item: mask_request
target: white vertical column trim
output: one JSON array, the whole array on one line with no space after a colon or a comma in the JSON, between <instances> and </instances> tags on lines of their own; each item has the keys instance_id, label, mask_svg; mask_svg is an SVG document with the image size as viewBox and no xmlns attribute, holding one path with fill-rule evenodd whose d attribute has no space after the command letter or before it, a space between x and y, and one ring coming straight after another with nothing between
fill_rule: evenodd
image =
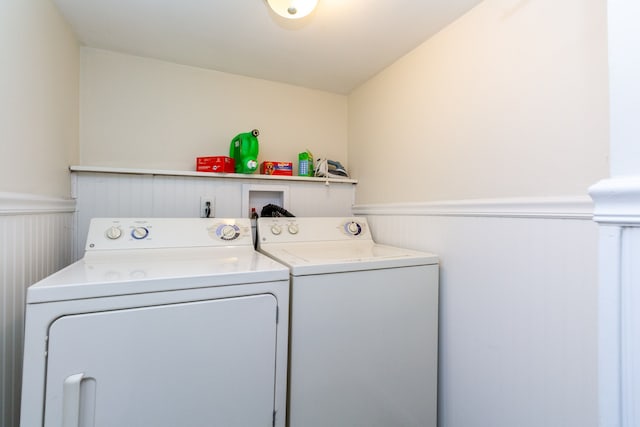
<instances>
[{"instance_id":1,"label":"white vertical column trim","mask_svg":"<svg viewBox=\"0 0 640 427\"><path fill-rule=\"evenodd\" d=\"M594 202L594 220L600 224L599 267L599 427L640 427L640 420L637 413L640 412L640 371L636 371L640 365L640 292L640 262L640 177L617 177L599 182L589 190Z\"/></svg>"},{"instance_id":2,"label":"white vertical column trim","mask_svg":"<svg viewBox=\"0 0 640 427\"><path fill-rule=\"evenodd\" d=\"M640 427L640 419L637 412L640 408L640 373L636 370L640 365L640 316L638 312L640 308L640 284L636 279L638 271L638 259L640 255L637 251L640 246L640 229L636 227L622 227L620 255L620 348L620 365L622 426Z\"/></svg>"},{"instance_id":3,"label":"white vertical column trim","mask_svg":"<svg viewBox=\"0 0 640 427\"><path fill-rule=\"evenodd\" d=\"M634 319L640 318L635 312L640 311L639 286L637 260L640 254L634 252L634 248L640 248L640 235L637 231L640 224L640 126L636 113L640 107L640 52L636 47L640 32L636 21L640 11L640 4L635 0L611 0L607 2L608 38L610 133L610 166L612 179L602 181L589 190L594 200L594 220L601 225L599 257L599 391L600 427L640 427L640 422L635 413L640 411L640 376L633 371L634 366L640 366L640 327Z\"/></svg>"},{"instance_id":4,"label":"white vertical column trim","mask_svg":"<svg viewBox=\"0 0 640 427\"><path fill-rule=\"evenodd\" d=\"M621 379L621 320L620 316L621 302L620 262L622 229L617 226L605 225L600 227L599 258L599 285L598 297L599 301L598 360L599 395L599 426L616 427L621 426L621 404L622 400Z\"/></svg>"}]
</instances>

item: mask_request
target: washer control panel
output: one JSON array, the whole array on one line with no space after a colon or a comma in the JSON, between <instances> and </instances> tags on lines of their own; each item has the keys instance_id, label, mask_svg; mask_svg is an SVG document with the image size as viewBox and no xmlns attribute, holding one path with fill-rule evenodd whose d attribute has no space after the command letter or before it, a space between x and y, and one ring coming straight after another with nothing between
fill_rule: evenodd
<instances>
[{"instance_id":1,"label":"washer control panel","mask_svg":"<svg viewBox=\"0 0 640 427\"><path fill-rule=\"evenodd\" d=\"M372 239L368 226L366 218L353 217L349 218L322 217L318 218L294 217L282 217L272 218L264 217L258 219L258 235L259 243L296 242L355 240Z\"/></svg>"},{"instance_id":2,"label":"washer control panel","mask_svg":"<svg viewBox=\"0 0 640 427\"><path fill-rule=\"evenodd\" d=\"M89 251L96 250L151 248L184 248L191 247L241 245L253 245L250 219L187 218L153 218L149 219L127 218L97 218L91 220L85 250Z\"/></svg>"}]
</instances>

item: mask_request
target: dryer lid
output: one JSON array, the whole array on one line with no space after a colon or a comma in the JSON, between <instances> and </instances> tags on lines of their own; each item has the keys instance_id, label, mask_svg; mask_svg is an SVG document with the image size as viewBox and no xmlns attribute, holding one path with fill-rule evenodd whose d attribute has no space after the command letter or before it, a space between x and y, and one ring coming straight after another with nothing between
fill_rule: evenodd
<instances>
[{"instance_id":1,"label":"dryer lid","mask_svg":"<svg viewBox=\"0 0 640 427\"><path fill-rule=\"evenodd\" d=\"M27 293L27 303L33 303L146 293L205 287L224 286L288 280L289 272L287 268L249 247L227 247L223 248L142 249L138 250L124 250L87 253L84 258L29 287Z\"/></svg>"}]
</instances>

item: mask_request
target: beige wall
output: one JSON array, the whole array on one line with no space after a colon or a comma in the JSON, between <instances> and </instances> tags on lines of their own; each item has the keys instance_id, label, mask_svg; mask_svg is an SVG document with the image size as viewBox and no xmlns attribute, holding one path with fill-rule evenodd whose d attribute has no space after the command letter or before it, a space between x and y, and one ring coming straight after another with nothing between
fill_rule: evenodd
<instances>
[{"instance_id":1,"label":"beige wall","mask_svg":"<svg viewBox=\"0 0 640 427\"><path fill-rule=\"evenodd\" d=\"M27 193L51 196L70 197L69 165L77 162L78 146L79 46L69 27L49 0L2 0L0 4L0 57L2 61L0 68L0 153L0 192Z\"/></svg>"},{"instance_id":2,"label":"beige wall","mask_svg":"<svg viewBox=\"0 0 640 427\"><path fill-rule=\"evenodd\" d=\"M608 174L608 105L606 33L606 2L602 0L487 0L349 95L349 164L352 175L359 180L357 196L359 203L397 202L526 196L586 195L586 188Z\"/></svg>"},{"instance_id":3,"label":"beige wall","mask_svg":"<svg viewBox=\"0 0 640 427\"><path fill-rule=\"evenodd\" d=\"M307 148L317 155L346 161L347 145L347 97L343 96L240 76L96 49L82 48L81 53L81 165L191 170L195 170L195 157L206 155L228 155L230 141L236 134L256 128L260 130L260 160L297 162L297 154Z\"/></svg>"}]
</instances>

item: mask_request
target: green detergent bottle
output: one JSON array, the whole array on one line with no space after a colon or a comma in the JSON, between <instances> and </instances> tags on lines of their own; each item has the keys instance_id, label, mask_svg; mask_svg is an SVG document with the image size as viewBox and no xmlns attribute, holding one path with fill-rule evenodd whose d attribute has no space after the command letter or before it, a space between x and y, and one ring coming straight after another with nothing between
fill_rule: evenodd
<instances>
[{"instance_id":1,"label":"green detergent bottle","mask_svg":"<svg viewBox=\"0 0 640 427\"><path fill-rule=\"evenodd\" d=\"M259 134L259 130L255 129L250 132L241 133L232 139L230 147L230 155L235 161L235 172L238 173L248 174L252 173L257 169L258 163L259 143L257 138Z\"/></svg>"}]
</instances>

